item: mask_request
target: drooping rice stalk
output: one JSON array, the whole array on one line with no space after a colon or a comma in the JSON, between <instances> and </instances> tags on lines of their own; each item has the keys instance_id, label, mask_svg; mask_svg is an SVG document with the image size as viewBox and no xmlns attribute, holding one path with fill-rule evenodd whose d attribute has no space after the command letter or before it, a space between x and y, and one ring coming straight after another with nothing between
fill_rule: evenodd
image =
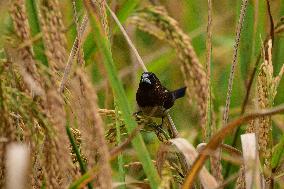
<instances>
[{"instance_id":1,"label":"drooping rice stalk","mask_svg":"<svg viewBox=\"0 0 284 189\"><path fill-rule=\"evenodd\" d=\"M182 31L175 20L169 16L165 10L161 7L147 7L134 14L131 18L130 23L134 24L140 29L151 34L160 39L168 42L172 47L176 49L178 56L180 60L180 65L181 69L184 79L185 84L187 87L187 98L191 105L193 99L197 101L198 108L199 114L200 124L202 128L202 139L204 140L208 137L206 131L205 125L206 120L207 102L207 86L208 86L206 73L197 56L188 36Z\"/></svg>"},{"instance_id":2,"label":"drooping rice stalk","mask_svg":"<svg viewBox=\"0 0 284 189\"><path fill-rule=\"evenodd\" d=\"M274 70L272 62L272 40L270 39L267 43L263 50L263 54L264 58L263 62L260 66L259 71L257 78L257 84L256 100L257 100L256 104L256 108L261 109L269 108L273 106L275 97L277 93L278 83L279 85L279 80L282 76L282 71L274 78ZM272 157L273 138L272 137L272 126L271 117L267 116L268 117L263 117L256 120L250 122L246 132L248 133L253 132L257 134L258 141L260 153L260 159L263 165L263 171L265 178L266 182L266 186L269 187L271 183L272 175L271 161Z\"/></svg>"},{"instance_id":3,"label":"drooping rice stalk","mask_svg":"<svg viewBox=\"0 0 284 189\"><path fill-rule=\"evenodd\" d=\"M67 58L67 43L64 31L65 27L63 23L61 9L60 11L59 1L57 0L40 0L39 7L39 18L43 35L44 44L45 48L45 53L48 59L49 65L55 70L53 71L58 71L62 72L66 62Z\"/></svg>"}]
</instances>

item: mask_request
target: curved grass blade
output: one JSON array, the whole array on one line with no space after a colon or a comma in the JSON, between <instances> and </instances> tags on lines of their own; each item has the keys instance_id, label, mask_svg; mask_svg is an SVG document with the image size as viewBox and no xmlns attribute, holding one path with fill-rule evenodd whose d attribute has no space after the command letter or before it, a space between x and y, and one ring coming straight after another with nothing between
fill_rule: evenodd
<instances>
[{"instance_id":1,"label":"curved grass blade","mask_svg":"<svg viewBox=\"0 0 284 189\"><path fill-rule=\"evenodd\" d=\"M91 2L85 0L84 2L89 14L90 23L93 33L96 38L96 43L100 50L103 56L104 60L103 62L108 74L108 77L113 90L116 96L117 102L119 108L122 112L122 118L124 119L127 129L128 133L130 133L137 127L137 123L133 119L131 116L131 111L129 105L127 101L126 95L121 83L117 76L118 76L117 71L115 67L110 49L110 45L107 37L103 35L102 29L99 24L99 20L94 13L95 8ZM150 157L140 133L138 133L136 137L133 139L132 144L137 153L138 157L142 164L150 184L152 188L157 188L159 184L160 179Z\"/></svg>"},{"instance_id":2,"label":"curved grass blade","mask_svg":"<svg viewBox=\"0 0 284 189\"><path fill-rule=\"evenodd\" d=\"M210 152L215 151L224 139L227 136L232 133L235 129L239 127L243 124L249 121L259 117L267 116L277 114L283 112L284 112L284 104L282 104L274 108L264 110L254 113L248 114L237 119L229 123L215 134L204 149L202 150L189 171L182 188L185 189L190 188L192 187L196 177L203 165L206 160L207 159Z\"/></svg>"}]
</instances>

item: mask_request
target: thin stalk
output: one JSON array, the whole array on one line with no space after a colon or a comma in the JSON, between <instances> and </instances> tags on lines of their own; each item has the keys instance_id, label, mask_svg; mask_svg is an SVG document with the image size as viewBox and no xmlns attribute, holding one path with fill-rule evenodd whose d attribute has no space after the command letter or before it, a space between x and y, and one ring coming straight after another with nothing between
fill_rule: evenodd
<instances>
[{"instance_id":1,"label":"thin stalk","mask_svg":"<svg viewBox=\"0 0 284 189\"><path fill-rule=\"evenodd\" d=\"M212 122L211 117L211 79L211 75L212 51L212 1L210 0L208 0L208 17L207 32L206 51L206 64L207 80L208 84L207 101L207 111L206 126L208 129L208 135L209 137L213 129L211 127Z\"/></svg>"},{"instance_id":2,"label":"thin stalk","mask_svg":"<svg viewBox=\"0 0 284 189\"><path fill-rule=\"evenodd\" d=\"M143 125L140 125L136 127L135 130L132 131L129 135L127 139L126 139L117 146L113 148L110 152L111 159L113 159L118 155L131 143L133 139L140 131L143 127Z\"/></svg>"},{"instance_id":3,"label":"thin stalk","mask_svg":"<svg viewBox=\"0 0 284 189\"><path fill-rule=\"evenodd\" d=\"M233 83L234 76L236 64L237 64L237 57L238 53L239 45L241 34L242 29L244 20L246 13L247 4L248 0L243 0L242 3L241 11L240 16L237 27L235 41L234 47L232 64L231 69L229 80L228 89L227 93L225 109L223 117L223 126L227 124L229 112L231 98Z\"/></svg>"},{"instance_id":4,"label":"thin stalk","mask_svg":"<svg viewBox=\"0 0 284 189\"><path fill-rule=\"evenodd\" d=\"M118 75L115 66L110 49L110 44L107 38L103 33L102 28L99 21L99 19L96 14L95 16L96 8L92 2L85 0L84 3L89 15L90 22L97 46L98 46L103 56L103 62L106 69L109 80L112 88L116 96L118 106L122 113L122 118L124 119L125 123L128 133L131 133L137 126L137 124L131 115L131 111L127 99L125 92L119 79L118 80ZM160 181L160 179L156 170L153 164L142 137L139 132L136 137L133 139L132 144L137 154L138 158L141 162L143 166L146 175L149 181L150 186L153 188L158 188Z\"/></svg>"},{"instance_id":5,"label":"thin stalk","mask_svg":"<svg viewBox=\"0 0 284 189\"><path fill-rule=\"evenodd\" d=\"M76 155L76 157L79 163L80 169L81 174L84 175L87 171L86 165L85 164L82 158L79 150L77 146L73 135L70 129L69 122L69 120L67 120L66 127L66 131L71 144L74 151ZM88 183L88 188L91 189L93 188L91 183Z\"/></svg>"},{"instance_id":6,"label":"thin stalk","mask_svg":"<svg viewBox=\"0 0 284 189\"><path fill-rule=\"evenodd\" d=\"M255 17L255 12L254 3L251 1L249 1L247 7L246 19L244 21L244 26L240 40L240 57L239 55L240 69L241 75L247 90L246 91L245 97L242 106L241 115L243 115L245 111L245 109L249 99L249 93L253 82L253 78L249 77L249 72L252 62L254 58L253 56L255 48L256 26L257 25ZM224 176L226 179L229 175L230 170L232 165L230 163L226 163L224 166L225 172ZM239 127L233 136L233 147L235 143L236 143L241 131ZM256 72L257 70L258 69L254 68L253 72ZM241 5L238 5L238 11L240 10L239 6ZM257 61L259 61L260 57L259 58L258 56Z\"/></svg>"},{"instance_id":7,"label":"thin stalk","mask_svg":"<svg viewBox=\"0 0 284 189\"><path fill-rule=\"evenodd\" d=\"M119 178L119 182L125 183L125 175L124 166L123 168L124 164L123 155L121 154L119 154L117 159L118 163ZM120 124L119 119L118 106L117 108L116 102L114 103L115 107L116 123L116 140L117 144L120 144L121 142ZM123 189L125 189L126 188L124 184L118 188Z\"/></svg>"},{"instance_id":8,"label":"thin stalk","mask_svg":"<svg viewBox=\"0 0 284 189\"><path fill-rule=\"evenodd\" d=\"M229 111L231 99L233 83L234 78L235 68L237 64L237 57L238 53L239 45L241 38L242 29L244 24L244 19L246 15L248 0L242 0L240 15L237 27L235 41L233 53L233 57L229 79L228 89L227 93L226 102L225 108L223 116L223 124L221 125L225 126L227 123L229 115ZM230 163L226 168L226 173L230 168ZM225 176L227 176L226 174Z\"/></svg>"},{"instance_id":9,"label":"thin stalk","mask_svg":"<svg viewBox=\"0 0 284 189\"><path fill-rule=\"evenodd\" d=\"M119 20L115 14L106 3L106 6L111 15L115 21L119 28L123 34L129 45L133 51L138 61L138 62L142 68L144 72L146 72L148 71L142 59L134 45L129 37L127 33L121 24ZM168 111L166 113L168 122L170 126L170 130L174 132L173 135L174 138L178 137L178 132L174 124Z\"/></svg>"},{"instance_id":10,"label":"thin stalk","mask_svg":"<svg viewBox=\"0 0 284 189\"><path fill-rule=\"evenodd\" d=\"M254 21L254 38L252 39L249 38L245 41L253 41L253 53L255 61L253 70L250 75L246 87L245 97L243 101L241 111L241 115L243 115L246 111L247 106L249 101L251 91L254 79L256 75L259 65L261 58L261 46L262 42L259 37L264 35L265 11L265 2L263 1L259 1L259 2L255 4L254 15L255 20ZM235 146L238 140L238 138L241 132L241 128L237 128L236 132L234 134L232 142L232 146ZM225 179L230 173L231 165L229 164L226 168L225 175ZM269 38L269 35L267 35L264 41L264 45L265 47ZM243 56L247 58L248 55L247 54ZM273 23L270 25L274 25ZM274 32L276 32L275 29ZM247 49L244 50L247 51Z\"/></svg>"},{"instance_id":11,"label":"thin stalk","mask_svg":"<svg viewBox=\"0 0 284 189\"><path fill-rule=\"evenodd\" d=\"M58 89L60 93L62 93L66 82L69 74L71 70L71 69L74 59L76 56L81 47L81 37L82 37L87 26L88 20L88 19L87 15L85 15L82 22L80 29L77 32L77 37L75 39L70 53L65 67L64 72L61 83L60 84L59 89Z\"/></svg>"},{"instance_id":12,"label":"thin stalk","mask_svg":"<svg viewBox=\"0 0 284 189\"><path fill-rule=\"evenodd\" d=\"M111 15L115 21L119 28L123 34L127 42L133 51L138 61L144 72L147 72L147 69L142 59L134 45L131 40L128 36L127 32L125 30L121 24L119 20L116 16L114 12L110 9L110 8L106 3L106 6Z\"/></svg>"},{"instance_id":13,"label":"thin stalk","mask_svg":"<svg viewBox=\"0 0 284 189\"><path fill-rule=\"evenodd\" d=\"M130 1L124 1L126 2L122 5L117 14L118 14L118 18L121 23L124 23L129 15L133 12L135 7L136 7L139 2L139 0L132 0ZM91 56L90 55L97 49L94 41L90 39L94 38L93 37L93 34L90 33L87 37L85 41L84 48L85 59L86 61L90 59ZM112 32L113 33L115 33L117 31L117 27L115 27Z\"/></svg>"}]
</instances>

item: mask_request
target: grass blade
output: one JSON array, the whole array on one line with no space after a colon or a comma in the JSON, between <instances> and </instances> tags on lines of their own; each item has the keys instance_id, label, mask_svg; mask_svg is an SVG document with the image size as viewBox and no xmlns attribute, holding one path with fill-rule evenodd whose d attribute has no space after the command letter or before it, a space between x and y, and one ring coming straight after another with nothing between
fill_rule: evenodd
<instances>
[{"instance_id":1,"label":"grass blade","mask_svg":"<svg viewBox=\"0 0 284 189\"><path fill-rule=\"evenodd\" d=\"M84 1L89 14L90 23L95 37L97 38L96 43L100 50L104 58L103 62L107 71L109 80L112 87L116 95L117 100L119 109L122 111L122 117L124 120L129 134L138 126L131 116L131 111L129 105L127 101L126 95L121 83L116 75L118 75L113 61L109 43L106 36L102 35L102 28L100 27L98 19L94 13L95 9L90 2ZM141 134L138 133L136 137L133 139L132 144L137 153L138 157L142 164L148 179L152 188L157 188L159 184L160 179L155 169L150 157L143 140Z\"/></svg>"},{"instance_id":2,"label":"grass blade","mask_svg":"<svg viewBox=\"0 0 284 189\"><path fill-rule=\"evenodd\" d=\"M118 18L121 23L124 23L122 22L126 21L127 17L132 13L134 9L137 5L139 2L139 0L134 0L130 1L125 1L125 2L122 6L122 7L119 11L117 15Z\"/></svg>"},{"instance_id":3,"label":"grass blade","mask_svg":"<svg viewBox=\"0 0 284 189\"><path fill-rule=\"evenodd\" d=\"M66 127L66 131L71 144L74 151L76 155L76 157L79 163L80 167L80 171L82 175L86 173L87 169L86 170L86 166L82 158L81 157L80 151L79 150L76 144L74 137L72 133L69 125L69 121L67 119ZM93 188L91 184L92 183L88 183L88 188L91 189Z\"/></svg>"},{"instance_id":4,"label":"grass blade","mask_svg":"<svg viewBox=\"0 0 284 189\"><path fill-rule=\"evenodd\" d=\"M117 159L118 163L119 178L119 182L121 182L125 183L125 175L124 166L123 168L124 164L123 156L124 155L120 154ZM117 144L120 144L121 142L120 124L119 119L118 108L115 102L115 112L117 117L116 120L116 133L117 131L116 138ZM120 189L125 189L125 185L123 183L123 185L118 188Z\"/></svg>"},{"instance_id":5,"label":"grass blade","mask_svg":"<svg viewBox=\"0 0 284 189\"><path fill-rule=\"evenodd\" d=\"M278 72L278 70L280 70L283 64L284 57L284 53L282 53L284 50L284 38L280 35L276 35L275 38L273 54L273 64L274 62L276 72ZM276 103L281 103L282 100L283 102L284 96L284 89L283 87L279 87L281 88L278 88L277 96L275 100ZM280 9L280 13L279 16L280 16L284 15L284 2L282 1ZM283 86L284 84L284 80L282 80L280 85Z\"/></svg>"},{"instance_id":6,"label":"grass blade","mask_svg":"<svg viewBox=\"0 0 284 189\"><path fill-rule=\"evenodd\" d=\"M32 0L26 0L26 6L28 19L31 31L31 34L34 38L37 34L38 35L41 33L40 26L37 13L37 8L36 1ZM44 47L42 39L39 39L37 42L33 43L33 49L35 54L35 58L41 61L44 65L48 65L48 61L47 58L44 53Z\"/></svg>"},{"instance_id":7,"label":"grass blade","mask_svg":"<svg viewBox=\"0 0 284 189\"><path fill-rule=\"evenodd\" d=\"M283 156L284 148L284 135L282 135L280 142L276 145L273 151L273 153L271 163L271 168L273 169L277 168L277 165L278 167L280 161Z\"/></svg>"}]
</instances>

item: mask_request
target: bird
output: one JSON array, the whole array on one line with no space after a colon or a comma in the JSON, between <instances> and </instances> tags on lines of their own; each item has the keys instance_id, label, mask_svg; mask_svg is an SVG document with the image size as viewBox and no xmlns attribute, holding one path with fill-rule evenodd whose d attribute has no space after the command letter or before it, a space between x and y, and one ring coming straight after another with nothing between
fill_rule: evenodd
<instances>
[{"instance_id":1,"label":"bird","mask_svg":"<svg viewBox=\"0 0 284 189\"><path fill-rule=\"evenodd\" d=\"M167 88L163 86L158 78L154 73L150 72L143 72L141 76L140 82L136 94L136 100L138 107L138 112L142 112L143 114L144 115L152 117L162 118L163 123L163 119L166 115L166 111L171 108L174 104L175 100L176 100L184 96L186 91L186 87L183 87L176 90L171 91L167 89Z\"/></svg>"}]
</instances>

